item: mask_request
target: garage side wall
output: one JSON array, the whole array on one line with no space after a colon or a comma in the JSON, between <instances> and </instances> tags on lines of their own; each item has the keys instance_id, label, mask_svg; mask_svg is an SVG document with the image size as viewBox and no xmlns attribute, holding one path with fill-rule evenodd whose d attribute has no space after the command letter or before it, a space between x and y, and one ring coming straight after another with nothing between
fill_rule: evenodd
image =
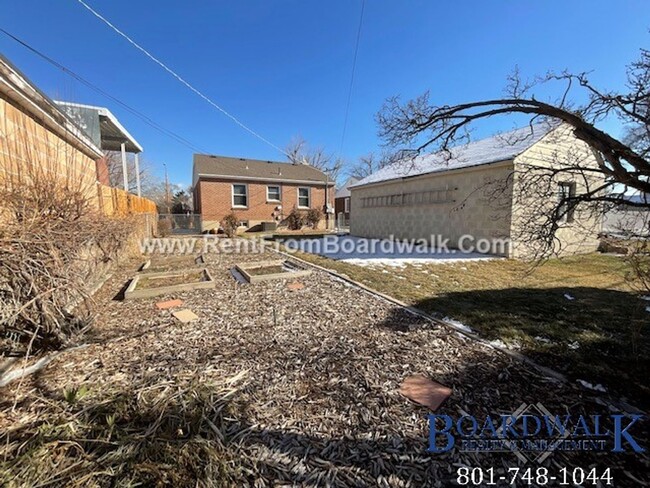
<instances>
[{"instance_id":1,"label":"garage side wall","mask_svg":"<svg viewBox=\"0 0 650 488\"><path fill-rule=\"evenodd\" d=\"M421 239L431 240L432 235L447 239L449 248L464 248L482 239L491 242L490 253L507 256L511 253L507 241L510 235L512 189L510 181L513 170L513 161L508 161L491 165L450 171L355 188L351 188L351 204L350 231L352 235L372 238Z\"/></svg>"},{"instance_id":2,"label":"garage side wall","mask_svg":"<svg viewBox=\"0 0 650 488\"><path fill-rule=\"evenodd\" d=\"M515 166L512 223L513 257L524 259L534 257L539 248L532 235L539 232L543 223L548 221L558 202L560 184L571 184L576 196L599 187L605 182L599 173L593 174L576 168L598 168L598 159L593 150L585 143L577 139L568 125L562 125L542 138L514 160ZM580 204L567 221L561 222L554 236L553 255L564 256L592 252L598 249L599 242L598 236L602 228L602 213L599 208L592 204Z\"/></svg>"}]
</instances>

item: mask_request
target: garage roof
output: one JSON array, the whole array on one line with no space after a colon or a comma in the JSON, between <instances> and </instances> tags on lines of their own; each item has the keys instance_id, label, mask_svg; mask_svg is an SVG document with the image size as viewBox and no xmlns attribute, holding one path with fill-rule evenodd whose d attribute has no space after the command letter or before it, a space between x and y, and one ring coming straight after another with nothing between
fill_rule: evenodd
<instances>
[{"instance_id":1,"label":"garage roof","mask_svg":"<svg viewBox=\"0 0 650 488\"><path fill-rule=\"evenodd\" d=\"M450 153L440 152L418 156L412 159L398 161L385 167L349 187L353 188L369 184L451 170L499 162L513 159L537 142L558 125L540 123L517 129L450 149Z\"/></svg>"}]
</instances>

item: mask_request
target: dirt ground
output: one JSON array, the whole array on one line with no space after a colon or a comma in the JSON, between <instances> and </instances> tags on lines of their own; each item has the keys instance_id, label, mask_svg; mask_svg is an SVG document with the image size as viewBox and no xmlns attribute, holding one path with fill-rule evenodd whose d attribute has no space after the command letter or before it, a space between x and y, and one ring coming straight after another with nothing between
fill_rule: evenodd
<instances>
[{"instance_id":1,"label":"dirt ground","mask_svg":"<svg viewBox=\"0 0 650 488\"><path fill-rule=\"evenodd\" d=\"M305 288L290 291L286 279L249 285L236 282L228 271L235 263L273 259L275 255L245 255L206 255L207 266L217 284L216 288L147 299L123 301L120 295L142 260L122 264L96 296L97 312L94 328L77 342L86 346L60 355L46 369L2 390L0 414L0 484L11 486L133 486L136 482L148 486L365 486L416 487L453 485L459 465L493 467L500 473L519 462L513 453L464 453L456 449L440 455L428 452L428 410L409 401L397 392L402 381L409 375L421 373L453 389L453 394L437 413L456 415L510 414L523 403L540 403L553 414L591 415L617 412L616 399L550 378L511 357L415 315L319 270L299 280ZM644 486L650 483L648 456L630 453L554 452L543 464L549 467L611 467L616 486ZM184 325L171 316L176 309L157 310L155 302L178 298L200 318ZM635 438L648 446L648 422L634 427Z\"/></svg>"}]
</instances>

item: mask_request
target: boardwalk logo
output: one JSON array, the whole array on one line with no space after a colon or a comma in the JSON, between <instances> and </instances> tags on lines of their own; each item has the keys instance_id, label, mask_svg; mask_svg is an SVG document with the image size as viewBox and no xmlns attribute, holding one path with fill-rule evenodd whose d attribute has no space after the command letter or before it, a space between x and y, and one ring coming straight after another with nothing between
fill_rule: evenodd
<instances>
[{"instance_id":1,"label":"boardwalk logo","mask_svg":"<svg viewBox=\"0 0 650 488\"><path fill-rule=\"evenodd\" d=\"M642 415L573 415L564 413L560 415L552 414L541 404L524 404L510 415L491 415L481 419L466 413L457 418L447 415L429 414L430 431L429 442L429 451L435 453L447 452L455 447L464 452L512 452L523 462L542 462L555 451L595 451L619 453L629 451L640 453L646 451L633 436L634 426L642 419Z\"/></svg>"}]
</instances>

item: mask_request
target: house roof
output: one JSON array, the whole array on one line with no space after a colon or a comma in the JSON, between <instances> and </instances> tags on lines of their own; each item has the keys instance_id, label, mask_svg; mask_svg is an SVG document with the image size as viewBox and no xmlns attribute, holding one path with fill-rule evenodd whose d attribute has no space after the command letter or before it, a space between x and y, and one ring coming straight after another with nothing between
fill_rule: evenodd
<instances>
[{"instance_id":1,"label":"house roof","mask_svg":"<svg viewBox=\"0 0 650 488\"><path fill-rule=\"evenodd\" d=\"M230 179L274 181L280 182L313 183L324 184L326 180L329 185L335 185L334 181L328 178L325 173L307 164L296 164L285 162L279 162L200 154L194 154L194 176L195 180L206 177Z\"/></svg>"},{"instance_id":2,"label":"house roof","mask_svg":"<svg viewBox=\"0 0 650 488\"><path fill-rule=\"evenodd\" d=\"M418 156L413 159L398 161L385 167L354 184L352 188L370 184L469 167L489 164L513 159L537 142L558 125L540 123L507 132L459 146L450 149L450 153L440 152L426 155Z\"/></svg>"},{"instance_id":3,"label":"house roof","mask_svg":"<svg viewBox=\"0 0 650 488\"><path fill-rule=\"evenodd\" d=\"M0 93L17 104L25 111L37 119L40 123L78 149L92 159L98 159L104 155L101 150L87 135L84 131L75 124L67 114L63 111L16 67L0 53Z\"/></svg>"},{"instance_id":4,"label":"house roof","mask_svg":"<svg viewBox=\"0 0 650 488\"><path fill-rule=\"evenodd\" d=\"M104 107L67 102L55 100L54 102L62 108L88 135L92 137L95 143L105 150L116 151L121 150L121 144L125 143L125 151L133 153L139 153L143 151L142 147L126 129L122 125L112 112L108 108Z\"/></svg>"},{"instance_id":5,"label":"house roof","mask_svg":"<svg viewBox=\"0 0 650 488\"><path fill-rule=\"evenodd\" d=\"M350 196L350 192L349 187L359 182L359 179L355 177L350 177L344 184L341 188L337 189L336 193L335 194L335 198L343 198L348 197Z\"/></svg>"}]
</instances>

